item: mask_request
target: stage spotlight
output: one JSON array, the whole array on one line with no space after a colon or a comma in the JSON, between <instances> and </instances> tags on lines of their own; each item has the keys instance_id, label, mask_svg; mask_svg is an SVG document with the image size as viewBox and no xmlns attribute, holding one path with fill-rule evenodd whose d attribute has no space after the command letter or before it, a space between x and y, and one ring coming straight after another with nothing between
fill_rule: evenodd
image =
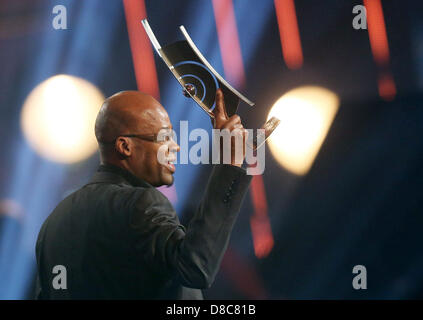
<instances>
[{"instance_id":1,"label":"stage spotlight","mask_svg":"<svg viewBox=\"0 0 423 320\"><path fill-rule=\"evenodd\" d=\"M3 216L7 216L14 219L18 220L22 219L23 215L23 209L19 203L11 199L10 199L4 198L6 199L0 199L0 219L2 215Z\"/></svg>"},{"instance_id":2,"label":"stage spotlight","mask_svg":"<svg viewBox=\"0 0 423 320\"><path fill-rule=\"evenodd\" d=\"M269 147L273 155L280 164L288 170L298 175L303 175L307 173L311 166L328 132L339 106L339 99L336 94L324 88L313 86L304 86L289 91L276 101L269 113L268 118L275 116L281 120L280 124L269 139Z\"/></svg>"},{"instance_id":3,"label":"stage spotlight","mask_svg":"<svg viewBox=\"0 0 423 320\"><path fill-rule=\"evenodd\" d=\"M86 159L96 151L97 147L94 132L95 118L104 99L103 94L91 83L78 77L67 75L56 75L44 81L34 88L25 101L21 114L21 126L25 137L31 146L42 156L50 160L61 163L73 163Z\"/></svg>"}]
</instances>

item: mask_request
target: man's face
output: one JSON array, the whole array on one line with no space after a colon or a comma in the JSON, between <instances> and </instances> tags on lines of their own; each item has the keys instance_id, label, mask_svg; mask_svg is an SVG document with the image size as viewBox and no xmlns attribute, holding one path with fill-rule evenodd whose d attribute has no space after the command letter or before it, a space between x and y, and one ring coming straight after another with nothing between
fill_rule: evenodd
<instances>
[{"instance_id":1,"label":"man's face","mask_svg":"<svg viewBox=\"0 0 423 320\"><path fill-rule=\"evenodd\" d=\"M176 168L172 162L176 162L176 154L179 150L179 146L172 138L172 126L169 118L163 107L144 111L140 124L138 132L144 135L155 135L155 141L150 141L134 138L132 138L135 147L132 159L132 168L136 176L143 179L155 187L163 185L172 185L174 180L173 174ZM164 157L164 160L159 161L158 156L159 150ZM164 132L170 134L158 135Z\"/></svg>"}]
</instances>

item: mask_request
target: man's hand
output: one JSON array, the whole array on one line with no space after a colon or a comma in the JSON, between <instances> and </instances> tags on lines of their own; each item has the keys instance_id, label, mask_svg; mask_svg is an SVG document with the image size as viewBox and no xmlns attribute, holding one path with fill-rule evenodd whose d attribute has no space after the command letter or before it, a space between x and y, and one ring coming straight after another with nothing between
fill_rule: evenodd
<instances>
[{"instance_id":1,"label":"man's hand","mask_svg":"<svg viewBox=\"0 0 423 320\"><path fill-rule=\"evenodd\" d=\"M231 136L230 155L231 153L231 165L241 167L245 157L245 142L249 133L245 130L241 122L240 117L236 114L230 117L228 117L225 106L224 98L221 89L218 89L216 93L216 106L213 112L216 119L212 119L214 129L227 130ZM223 159L223 149L230 147L220 141L220 151L221 159ZM237 150L235 141L237 140L243 144L239 143L238 150ZM235 156L238 152L238 157Z\"/></svg>"}]
</instances>

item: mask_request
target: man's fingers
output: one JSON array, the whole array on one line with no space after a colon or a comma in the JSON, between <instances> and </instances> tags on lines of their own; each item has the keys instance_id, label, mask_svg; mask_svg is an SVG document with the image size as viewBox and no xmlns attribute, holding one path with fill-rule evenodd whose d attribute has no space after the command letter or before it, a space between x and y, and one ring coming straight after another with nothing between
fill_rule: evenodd
<instances>
[{"instance_id":1,"label":"man's fingers","mask_svg":"<svg viewBox=\"0 0 423 320\"><path fill-rule=\"evenodd\" d=\"M216 106L214 110L215 117L217 121L224 121L228 119L225 106L223 94L221 89L219 88L216 92Z\"/></svg>"},{"instance_id":2,"label":"man's fingers","mask_svg":"<svg viewBox=\"0 0 423 320\"><path fill-rule=\"evenodd\" d=\"M225 123L222 128L223 129L229 129L231 131L233 130L235 125L240 125L242 126L240 117L239 116L235 114L236 115L231 116Z\"/></svg>"}]
</instances>

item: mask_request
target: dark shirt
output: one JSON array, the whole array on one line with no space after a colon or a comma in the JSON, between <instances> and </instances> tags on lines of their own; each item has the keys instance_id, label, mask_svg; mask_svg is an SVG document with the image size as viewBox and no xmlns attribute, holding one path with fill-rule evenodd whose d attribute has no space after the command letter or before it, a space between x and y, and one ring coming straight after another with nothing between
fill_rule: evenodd
<instances>
[{"instance_id":1,"label":"dark shirt","mask_svg":"<svg viewBox=\"0 0 423 320\"><path fill-rule=\"evenodd\" d=\"M187 227L180 223L177 215L168 199L157 189L123 169L108 165L102 165L89 183L60 202L44 223L39 234L36 247L36 254L38 270L37 279L37 298L42 299L203 299L201 289L209 288L213 282L228 244L232 229L251 179L243 169L228 165L215 165L210 176L203 199ZM55 288L53 281L60 273L53 273L53 269L57 264L66 267L66 288Z\"/></svg>"}]
</instances>

